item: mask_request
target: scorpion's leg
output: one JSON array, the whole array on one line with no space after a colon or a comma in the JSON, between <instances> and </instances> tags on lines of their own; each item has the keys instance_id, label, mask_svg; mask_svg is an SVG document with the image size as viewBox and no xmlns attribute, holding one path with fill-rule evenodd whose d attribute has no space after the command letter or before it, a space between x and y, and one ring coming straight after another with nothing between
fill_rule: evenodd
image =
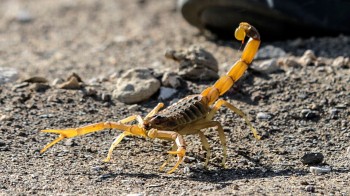
<instances>
[{"instance_id":1,"label":"scorpion's leg","mask_svg":"<svg viewBox=\"0 0 350 196\"><path fill-rule=\"evenodd\" d=\"M203 147L206 151L206 158L205 165L203 166L207 167L210 157L211 154L210 147L209 143L203 132L198 129L193 131L194 130L189 131L188 129L184 129L179 132L179 133L183 135L198 134L200 136L201 142L201 143ZM163 164L160 168L161 172L167 164L171 160L173 156L169 155L168 158ZM176 147L176 145L175 143L172 147L172 151L174 151Z\"/></svg>"},{"instance_id":2,"label":"scorpion's leg","mask_svg":"<svg viewBox=\"0 0 350 196\"><path fill-rule=\"evenodd\" d=\"M200 121L199 121L192 125L187 127L180 131L179 132L184 135L193 134L194 134L198 133L200 136L202 145L207 152L206 160L205 163L205 167L207 167L211 153L209 144L204 134L199 130L206 128L213 127L217 127L218 133L219 133L219 137L223 150L223 155L222 166L225 167L225 165L227 154L226 140L224 132L222 127L220 123L216 121L209 121L205 119ZM195 132L193 131L191 130L195 130Z\"/></svg>"},{"instance_id":3,"label":"scorpion's leg","mask_svg":"<svg viewBox=\"0 0 350 196\"><path fill-rule=\"evenodd\" d=\"M162 171L164 168L170 161L173 157L171 154L169 154L167 160L160 166L159 170ZM171 151L175 151L177 147L176 144L173 144L171 148Z\"/></svg>"},{"instance_id":4,"label":"scorpion's leg","mask_svg":"<svg viewBox=\"0 0 350 196\"><path fill-rule=\"evenodd\" d=\"M133 135L130 133L125 131L119 135L114 141L111 145L109 149L107 157L104 160L104 162L109 162L113 153L113 151L115 148L121 141L124 137L128 135ZM144 124L144 120L138 115L135 115L128 117L117 122L122 123L127 123L132 121L137 120L139 125L141 126ZM144 119L146 120L155 115L164 105L163 103L158 103L156 107L150 112L148 113Z\"/></svg>"},{"instance_id":5,"label":"scorpion's leg","mask_svg":"<svg viewBox=\"0 0 350 196\"><path fill-rule=\"evenodd\" d=\"M207 167L207 165L208 165L211 154L210 147L209 143L206 137L203 132L199 130L198 133L200 137L201 141L201 143L203 147L206 151L206 158L204 166Z\"/></svg>"},{"instance_id":6,"label":"scorpion's leg","mask_svg":"<svg viewBox=\"0 0 350 196\"><path fill-rule=\"evenodd\" d=\"M249 127L253 134L256 139L261 139L261 137L257 131L252 125L245 114L240 110L228 102L222 99L219 99L214 105L212 110L211 110L207 116L206 120L211 120L214 116L217 111L218 111L221 106L225 106L229 108L229 109L237 114L243 118Z\"/></svg>"},{"instance_id":7,"label":"scorpion's leg","mask_svg":"<svg viewBox=\"0 0 350 196\"><path fill-rule=\"evenodd\" d=\"M147 136L151 138L156 138L169 140L173 140L177 146L177 150L175 151L168 151L169 154L177 155L178 159L176 163L173 168L169 171L166 173L170 174L175 171L182 162L184 158L186 151L186 145L182 135L174 131L161 131L156 129L152 129L148 132Z\"/></svg>"},{"instance_id":8,"label":"scorpion's leg","mask_svg":"<svg viewBox=\"0 0 350 196\"><path fill-rule=\"evenodd\" d=\"M85 126L78 128L73 128L61 130L52 129L46 130L42 130L42 132L53 133L61 135L56 139L45 146L39 153L43 153L49 148L58 142L65 138L70 138L94 132L99 131L106 129L118 129L123 131L127 131L134 135L144 136L145 138L146 134L145 131L137 126L133 125L126 125L122 123L118 122L99 122L101 123L97 123ZM129 120L131 119L127 118L125 118ZM131 117L129 118L133 118L135 117Z\"/></svg>"},{"instance_id":9,"label":"scorpion's leg","mask_svg":"<svg viewBox=\"0 0 350 196\"><path fill-rule=\"evenodd\" d=\"M144 121L147 121L157 113L158 113L159 110L163 107L164 107L164 104L162 103L158 103L156 107L150 112L145 116Z\"/></svg>"}]
</instances>

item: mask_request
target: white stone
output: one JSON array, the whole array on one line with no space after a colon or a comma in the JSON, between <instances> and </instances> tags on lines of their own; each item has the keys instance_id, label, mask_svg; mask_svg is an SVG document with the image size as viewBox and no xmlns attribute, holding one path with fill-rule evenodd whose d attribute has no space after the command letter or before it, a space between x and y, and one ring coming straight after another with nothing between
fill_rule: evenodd
<instances>
[{"instance_id":1,"label":"white stone","mask_svg":"<svg viewBox=\"0 0 350 196\"><path fill-rule=\"evenodd\" d=\"M0 67L0 85L3 84L13 82L17 80L19 76L18 71L16 69L8 67Z\"/></svg>"},{"instance_id":2,"label":"white stone","mask_svg":"<svg viewBox=\"0 0 350 196\"><path fill-rule=\"evenodd\" d=\"M141 68L134 68L136 69L131 69L124 73L117 81L116 88L113 92L113 97L124 103L131 104L140 102L149 99L153 94L157 92L160 87L160 83L151 73L149 69Z\"/></svg>"},{"instance_id":3,"label":"white stone","mask_svg":"<svg viewBox=\"0 0 350 196\"><path fill-rule=\"evenodd\" d=\"M315 175L317 175L323 173L327 173L331 171L331 168L329 167L310 167L310 172Z\"/></svg>"},{"instance_id":4,"label":"white stone","mask_svg":"<svg viewBox=\"0 0 350 196\"><path fill-rule=\"evenodd\" d=\"M263 61L261 63L257 65L255 63L252 67L252 68L260 72L267 74L269 74L277 71L280 70L280 69L277 64L277 60L275 59L271 59Z\"/></svg>"},{"instance_id":5,"label":"white stone","mask_svg":"<svg viewBox=\"0 0 350 196\"><path fill-rule=\"evenodd\" d=\"M168 99L174 95L177 91L176 89L164 87L160 87L160 93L158 99L163 100L164 100Z\"/></svg>"}]
</instances>

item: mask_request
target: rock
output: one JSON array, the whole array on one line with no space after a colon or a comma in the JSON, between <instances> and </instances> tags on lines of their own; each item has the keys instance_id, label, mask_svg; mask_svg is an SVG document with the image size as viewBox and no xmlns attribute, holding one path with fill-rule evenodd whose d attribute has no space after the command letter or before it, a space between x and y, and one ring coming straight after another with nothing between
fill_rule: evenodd
<instances>
[{"instance_id":1,"label":"rock","mask_svg":"<svg viewBox=\"0 0 350 196\"><path fill-rule=\"evenodd\" d=\"M30 88L30 89L35 91L38 92L44 92L51 87L47 84L41 83L35 83L31 85Z\"/></svg>"},{"instance_id":2,"label":"rock","mask_svg":"<svg viewBox=\"0 0 350 196\"><path fill-rule=\"evenodd\" d=\"M281 69L277 66L277 60L275 59L268 59L270 60L265 60L258 64L256 66L255 62L252 66L253 69L258 71L262 73L269 74L277 71Z\"/></svg>"},{"instance_id":3,"label":"rock","mask_svg":"<svg viewBox=\"0 0 350 196\"><path fill-rule=\"evenodd\" d=\"M181 86L181 82L180 78L176 73L170 72L165 72L163 76L161 82L162 80L162 85L168 87L177 88Z\"/></svg>"},{"instance_id":4,"label":"rock","mask_svg":"<svg viewBox=\"0 0 350 196\"><path fill-rule=\"evenodd\" d=\"M135 69L131 69L124 73L117 81L116 88L113 92L113 97L124 103L131 104L140 102L149 99L152 95L156 93L160 87L160 82L155 78L154 78L149 69L141 68L137 68Z\"/></svg>"},{"instance_id":5,"label":"rock","mask_svg":"<svg viewBox=\"0 0 350 196\"><path fill-rule=\"evenodd\" d=\"M86 89L85 87L84 95L87 96L93 97L97 95L97 90L95 88L91 87L87 87Z\"/></svg>"},{"instance_id":6,"label":"rock","mask_svg":"<svg viewBox=\"0 0 350 196\"><path fill-rule=\"evenodd\" d=\"M61 78L57 78L53 80L52 85L52 86L56 86L63 83L65 81Z\"/></svg>"},{"instance_id":7,"label":"rock","mask_svg":"<svg viewBox=\"0 0 350 196\"><path fill-rule=\"evenodd\" d=\"M65 89L80 89L82 87L80 83L79 82L78 78L74 77L69 77L71 78L67 81L58 85L57 84L58 88Z\"/></svg>"},{"instance_id":8,"label":"rock","mask_svg":"<svg viewBox=\"0 0 350 196\"><path fill-rule=\"evenodd\" d=\"M16 20L21 23L28 23L32 21L33 20L33 16L32 15L28 10L22 10L24 9L20 10L19 11L16 16Z\"/></svg>"},{"instance_id":9,"label":"rock","mask_svg":"<svg viewBox=\"0 0 350 196\"><path fill-rule=\"evenodd\" d=\"M0 115L0 122L9 121L11 121L13 118L10 116L3 114L4 115Z\"/></svg>"},{"instance_id":10,"label":"rock","mask_svg":"<svg viewBox=\"0 0 350 196\"><path fill-rule=\"evenodd\" d=\"M301 161L304 164L309 165L318 164L323 162L324 157L322 153L305 153L301 158L300 162Z\"/></svg>"},{"instance_id":11,"label":"rock","mask_svg":"<svg viewBox=\"0 0 350 196\"><path fill-rule=\"evenodd\" d=\"M36 76L23 80L23 82L34 83L47 83L48 81L46 78L38 76Z\"/></svg>"},{"instance_id":12,"label":"rock","mask_svg":"<svg viewBox=\"0 0 350 196\"><path fill-rule=\"evenodd\" d=\"M336 58L333 61L332 66L337 67L349 67L349 63L350 63L349 57L340 56Z\"/></svg>"},{"instance_id":13,"label":"rock","mask_svg":"<svg viewBox=\"0 0 350 196\"><path fill-rule=\"evenodd\" d=\"M288 58L283 58L279 59L277 64L281 66L292 67L294 68L301 67L300 63L297 61L295 57L286 57Z\"/></svg>"},{"instance_id":14,"label":"rock","mask_svg":"<svg viewBox=\"0 0 350 196\"><path fill-rule=\"evenodd\" d=\"M267 45L267 46L260 48L256 55L255 59L266 59L277 58L284 57L286 56L286 52L282 49L281 48L270 45Z\"/></svg>"},{"instance_id":15,"label":"rock","mask_svg":"<svg viewBox=\"0 0 350 196\"><path fill-rule=\"evenodd\" d=\"M336 108L332 108L332 110L331 108L329 112L330 114L330 118L332 119L336 119L337 118L339 113L340 113L341 110Z\"/></svg>"},{"instance_id":16,"label":"rock","mask_svg":"<svg viewBox=\"0 0 350 196\"><path fill-rule=\"evenodd\" d=\"M267 120L271 118L271 116L269 114L261 112L260 111L257 115L257 118L261 120Z\"/></svg>"},{"instance_id":17,"label":"rock","mask_svg":"<svg viewBox=\"0 0 350 196\"><path fill-rule=\"evenodd\" d=\"M197 46L191 46L190 48L182 50L167 50L165 54L166 58L172 59L180 63L179 70L179 75L184 78L190 80L211 80L219 78L218 71L218 65L217 61L212 54L206 51L202 48Z\"/></svg>"},{"instance_id":18,"label":"rock","mask_svg":"<svg viewBox=\"0 0 350 196\"><path fill-rule=\"evenodd\" d=\"M12 68L8 67L0 67L0 85L7 83L13 82L17 80L19 76L17 69Z\"/></svg>"},{"instance_id":19,"label":"rock","mask_svg":"<svg viewBox=\"0 0 350 196\"><path fill-rule=\"evenodd\" d=\"M310 172L315 175L317 175L323 173L327 173L331 171L331 168L329 167L310 167Z\"/></svg>"},{"instance_id":20,"label":"rock","mask_svg":"<svg viewBox=\"0 0 350 196\"><path fill-rule=\"evenodd\" d=\"M347 150L347 155L350 159L350 147L348 147Z\"/></svg>"},{"instance_id":21,"label":"rock","mask_svg":"<svg viewBox=\"0 0 350 196\"><path fill-rule=\"evenodd\" d=\"M160 87L160 93L158 97L158 99L163 100L164 100L168 99L174 95L177 91L176 89L164 87Z\"/></svg>"},{"instance_id":22,"label":"rock","mask_svg":"<svg viewBox=\"0 0 350 196\"><path fill-rule=\"evenodd\" d=\"M318 116L318 115L317 111L315 111L308 109L303 109L301 112L301 117L304 118L308 119L312 119Z\"/></svg>"},{"instance_id":23,"label":"rock","mask_svg":"<svg viewBox=\"0 0 350 196\"><path fill-rule=\"evenodd\" d=\"M191 173L190 172L190 168L187 166L185 166L183 171L184 173L185 174Z\"/></svg>"},{"instance_id":24,"label":"rock","mask_svg":"<svg viewBox=\"0 0 350 196\"><path fill-rule=\"evenodd\" d=\"M301 58L299 59L299 63L304 66L314 65L316 60L317 60L317 58L312 50L306 50Z\"/></svg>"},{"instance_id":25,"label":"rock","mask_svg":"<svg viewBox=\"0 0 350 196\"><path fill-rule=\"evenodd\" d=\"M102 93L101 96L101 100L105 102L107 102L111 100L111 95L110 94Z\"/></svg>"},{"instance_id":26,"label":"rock","mask_svg":"<svg viewBox=\"0 0 350 196\"><path fill-rule=\"evenodd\" d=\"M311 185L307 185L305 188L305 191L310 192L315 192L315 187Z\"/></svg>"},{"instance_id":27,"label":"rock","mask_svg":"<svg viewBox=\"0 0 350 196\"><path fill-rule=\"evenodd\" d=\"M0 138L0 147L6 146L6 143L2 140Z\"/></svg>"}]
</instances>

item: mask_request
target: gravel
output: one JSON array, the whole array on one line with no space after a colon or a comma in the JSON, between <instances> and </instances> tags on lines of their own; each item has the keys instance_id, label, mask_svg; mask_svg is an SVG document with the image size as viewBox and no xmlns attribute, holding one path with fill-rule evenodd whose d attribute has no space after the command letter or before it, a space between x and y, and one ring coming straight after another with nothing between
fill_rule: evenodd
<instances>
[{"instance_id":1,"label":"gravel","mask_svg":"<svg viewBox=\"0 0 350 196\"><path fill-rule=\"evenodd\" d=\"M125 195L129 194L160 195L303 195L309 194L332 195L350 195L349 157L350 71L347 59L350 55L350 37L345 35L329 37L288 40L277 42L261 42L261 48L269 45L285 51L286 56L273 57L267 56L265 60L276 58L281 71L264 74L250 70L221 98L227 100L245 113L259 133L268 136L261 140L255 140L244 120L223 106L213 119L222 123L227 142L227 160L225 169L221 168L222 152L218 133L214 127L203 131L208 139L212 153L207 169L199 166L205 162L206 154L201 145L198 135L185 136L187 155L195 159L181 165L173 175L165 174L175 163L175 158L170 161L163 172L158 169L168 157L166 152L171 148L172 142L128 136L115 149L110 163L102 163L112 142L120 132L116 130L106 130L59 142L43 154L38 153L46 144L58 137L39 130L74 128L97 122L118 121L134 114L144 116L158 104L158 91L143 101L133 105L127 105L113 97L102 99L101 94L111 95L116 86L116 81L129 70L135 68L152 68L151 74L159 82L166 71L178 74L178 64L163 55L168 48L187 49L192 46L201 47L215 58L219 66L215 74L223 75L239 57L240 41L210 41L198 35L197 30L186 23L176 10L175 1L131 1L125 0L55 1L37 0L32 1L0 1L0 27L0 68L10 67L16 70L16 78L0 85L0 195ZM214 82L204 79L199 81L182 78L176 94L163 102L167 105L187 95L199 93ZM310 173L310 166L302 163L300 158L309 152L322 154L324 159L311 167L330 167L332 171L319 175ZM77 81L83 86L78 89L61 89L51 83L57 78L65 78L75 72L84 82L96 78L92 84ZM32 15L32 21L25 23L19 22L7 15L9 4L24 8ZM21 81L35 76L42 77L49 81L50 87L44 91L31 90L32 83ZM264 121L256 117L260 111L272 117ZM87 96L85 90L92 87L98 92L93 96ZM305 62L299 61L305 55ZM137 86L143 86L142 80Z\"/></svg>"}]
</instances>

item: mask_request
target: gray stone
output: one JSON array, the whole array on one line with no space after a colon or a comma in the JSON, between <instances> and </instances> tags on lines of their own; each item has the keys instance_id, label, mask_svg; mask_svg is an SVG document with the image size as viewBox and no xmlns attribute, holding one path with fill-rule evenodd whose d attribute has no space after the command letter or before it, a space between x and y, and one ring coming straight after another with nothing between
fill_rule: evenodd
<instances>
[{"instance_id":1,"label":"gray stone","mask_svg":"<svg viewBox=\"0 0 350 196\"><path fill-rule=\"evenodd\" d=\"M282 49L281 48L270 45L267 45L267 46L260 48L256 55L255 59L268 59L275 58L284 57L286 56L286 52Z\"/></svg>"},{"instance_id":2,"label":"gray stone","mask_svg":"<svg viewBox=\"0 0 350 196\"><path fill-rule=\"evenodd\" d=\"M189 80L211 80L219 78L218 71L218 65L217 61L214 56L202 48L197 46L191 46L190 48L182 50L167 50L165 54L166 58L172 59L179 62L179 67L178 74L182 77Z\"/></svg>"},{"instance_id":3,"label":"gray stone","mask_svg":"<svg viewBox=\"0 0 350 196\"><path fill-rule=\"evenodd\" d=\"M333 60L333 61L332 65L336 67L344 67L349 66L350 61L349 58L349 57L340 56L336 58Z\"/></svg>"},{"instance_id":4,"label":"gray stone","mask_svg":"<svg viewBox=\"0 0 350 196\"><path fill-rule=\"evenodd\" d=\"M257 118L261 120L267 120L271 118L271 116L269 114L261 112L260 111L257 115Z\"/></svg>"},{"instance_id":5,"label":"gray stone","mask_svg":"<svg viewBox=\"0 0 350 196\"><path fill-rule=\"evenodd\" d=\"M168 99L174 95L177 91L176 89L164 87L160 87L160 93L158 99L163 100L164 100Z\"/></svg>"},{"instance_id":6,"label":"gray stone","mask_svg":"<svg viewBox=\"0 0 350 196\"><path fill-rule=\"evenodd\" d=\"M164 73L164 74L162 78L162 85L168 87L177 88L181 86L181 82L180 77L175 73L171 72L168 72Z\"/></svg>"},{"instance_id":7,"label":"gray stone","mask_svg":"<svg viewBox=\"0 0 350 196\"><path fill-rule=\"evenodd\" d=\"M313 51L311 50L306 50L303 55L299 60L299 63L304 66L314 65L317 59L317 58Z\"/></svg>"},{"instance_id":8,"label":"gray stone","mask_svg":"<svg viewBox=\"0 0 350 196\"><path fill-rule=\"evenodd\" d=\"M265 60L258 64L254 63L252 66L252 68L262 73L269 74L277 71L280 70L280 69L277 64L277 60L275 59L268 59L270 60Z\"/></svg>"},{"instance_id":9,"label":"gray stone","mask_svg":"<svg viewBox=\"0 0 350 196\"><path fill-rule=\"evenodd\" d=\"M148 99L159 90L160 86L160 82L155 78L154 78L149 69L141 68L137 68L135 69L131 69L124 73L117 81L116 88L113 92L113 97L120 101L124 103L131 104L140 102Z\"/></svg>"},{"instance_id":10,"label":"gray stone","mask_svg":"<svg viewBox=\"0 0 350 196\"><path fill-rule=\"evenodd\" d=\"M27 10L19 10L19 11L16 16L16 20L19 22L24 23L28 23L32 21L33 19L33 17L31 13Z\"/></svg>"},{"instance_id":11,"label":"gray stone","mask_svg":"<svg viewBox=\"0 0 350 196\"><path fill-rule=\"evenodd\" d=\"M301 158L300 162L301 161L304 164L310 165L314 164L318 164L323 162L324 157L322 153L305 153Z\"/></svg>"},{"instance_id":12,"label":"gray stone","mask_svg":"<svg viewBox=\"0 0 350 196\"><path fill-rule=\"evenodd\" d=\"M17 80L19 76L17 69L12 68L8 67L0 67L0 85L3 84L13 82Z\"/></svg>"},{"instance_id":13,"label":"gray stone","mask_svg":"<svg viewBox=\"0 0 350 196\"><path fill-rule=\"evenodd\" d=\"M310 172L315 175L317 175L323 173L328 173L332 170L331 169L330 167L310 167Z\"/></svg>"}]
</instances>

